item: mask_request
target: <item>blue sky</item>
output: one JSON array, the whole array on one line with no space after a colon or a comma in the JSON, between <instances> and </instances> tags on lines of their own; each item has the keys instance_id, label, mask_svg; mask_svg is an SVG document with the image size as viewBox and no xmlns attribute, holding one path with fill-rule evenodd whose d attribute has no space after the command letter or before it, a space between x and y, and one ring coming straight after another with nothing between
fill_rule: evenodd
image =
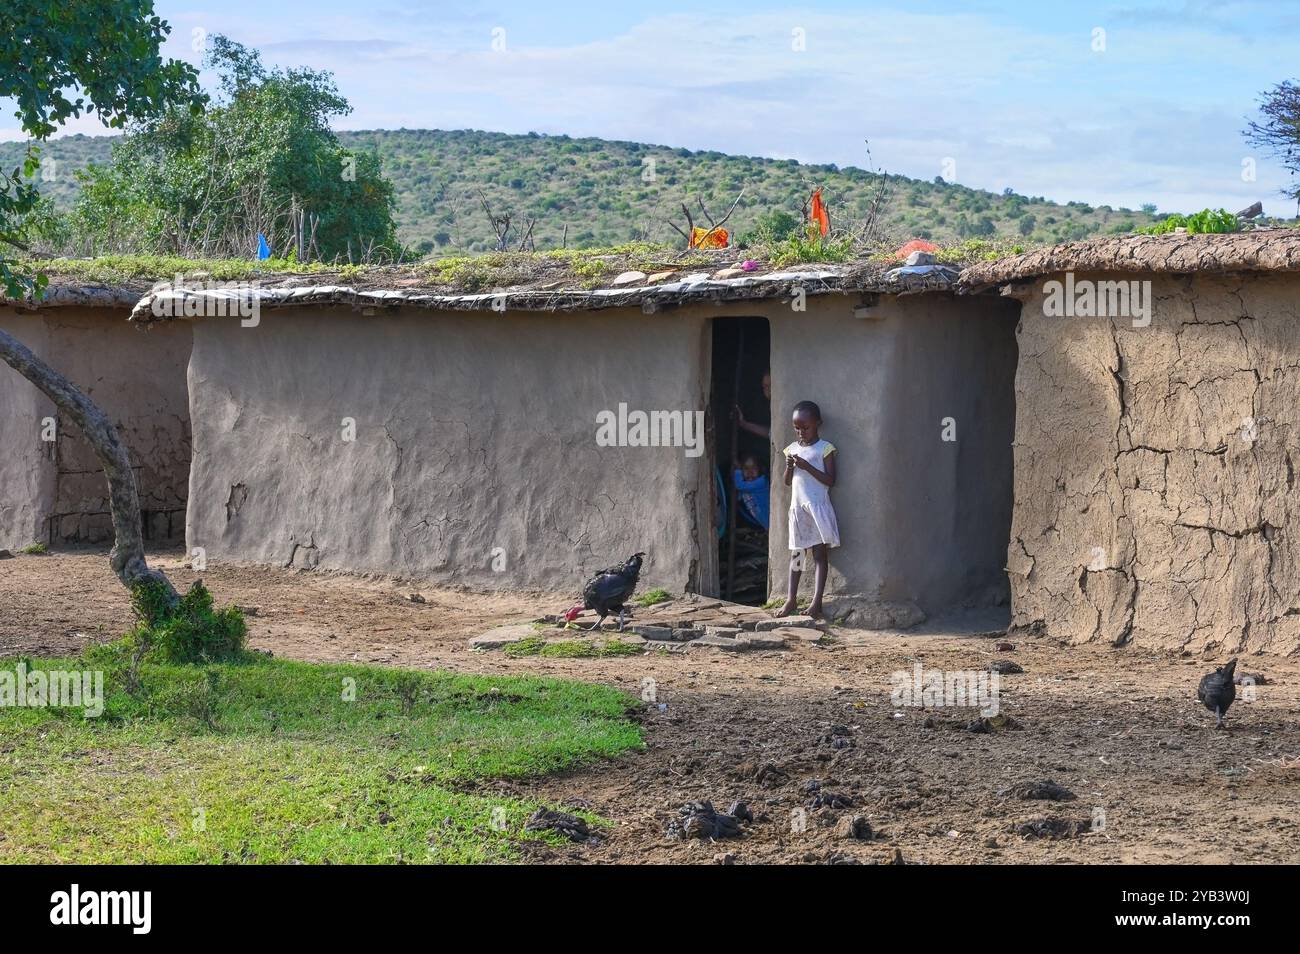
<instances>
[{"instance_id":1,"label":"blue sky","mask_svg":"<svg viewBox=\"0 0 1300 954\"><path fill-rule=\"evenodd\" d=\"M1259 198L1271 214L1291 216L1295 207L1277 193L1291 180L1276 160L1249 147L1240 134L1264 90L1300 73L1293 65L1300 33L1300 3L1199 0L1100 3L925 0L789 3L749 0L719 4L665 0L642 4L574 0L473 2L230 0L208 7L181 0L159 0L156 11L174 27L167 54L197 62L194 30L225 34L259 49L270 64L330 69L355 110L338 128L460 128L587 135L844 165L865 163L864 138L878 167L926 180L943 173L969 186L1130 207L1153 201L1163 210L1238 209ZM0 138L17 136L11 116L0 114ZM74 131L98 132L93 120L75 123Z\"/></svg>"}]
</instances>

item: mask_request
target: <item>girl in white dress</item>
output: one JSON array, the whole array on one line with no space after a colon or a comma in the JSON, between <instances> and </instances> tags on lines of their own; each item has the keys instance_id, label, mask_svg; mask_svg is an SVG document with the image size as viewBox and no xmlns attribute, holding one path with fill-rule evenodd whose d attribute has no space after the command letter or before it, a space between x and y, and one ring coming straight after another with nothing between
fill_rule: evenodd
<instances>
[{"instance_id":1,"label":"girl in white dress","mask_svg":"<svg viewBox=\"0 0 1300 954\"><path fill-rule=\"evenodd\" d=\"M828 570L828 548L840 546L838 527L829 493L835 482L836 466L836 449L830 442L820 438L819 430L822 422L818 405L810 401L802 401L795 406L792 421L798 440L784 448L785 462L784 483L791 488L788 536L788 546L792 552L787 601L775 615L782 618L797 611L797 593L803 567L803 549L811 550L815 566L814 594L807 614L817 620L823 616L822 602Z\"/></svg>"}]
</instances>

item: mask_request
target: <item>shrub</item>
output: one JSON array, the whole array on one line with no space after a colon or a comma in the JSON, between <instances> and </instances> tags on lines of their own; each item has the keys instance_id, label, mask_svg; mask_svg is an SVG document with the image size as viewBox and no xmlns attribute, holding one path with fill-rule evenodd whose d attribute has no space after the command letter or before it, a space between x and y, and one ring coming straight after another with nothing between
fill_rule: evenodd
<instances>
[{"instance_id":1,"label":"shrub","mask_svg":"<svg viewBox=\"0 0 1300 954\"><path fill-rule=\"evenodd\" d=\"M150 583L136 586L132 594L132 607L138 622L127 636L126 643L145 649L144 655L152 661L179 664L237 661L244 656L247 628L242 612L236 607L215 610L211 592L198 580L173 608L168 606L167 594L161 584Z\"/></svg>"},{"instance_id":2,"label":"shrub","mask_svg":"<svg viewBox=\"0 0 1300 954\"><path fill-rule=\"evenodd\" d=\"M801 226L800 220L789 212L778 210L773 210L760 216L753 229L740 236L737 243L742 247L782 242L798 234Z\"/></svg>"}]
</instances>

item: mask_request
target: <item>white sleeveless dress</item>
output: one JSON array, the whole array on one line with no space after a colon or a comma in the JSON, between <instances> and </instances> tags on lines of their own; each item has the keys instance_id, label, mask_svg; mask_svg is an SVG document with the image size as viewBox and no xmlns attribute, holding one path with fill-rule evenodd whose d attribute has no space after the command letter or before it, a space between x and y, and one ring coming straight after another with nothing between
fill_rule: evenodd
<instances>
[{"instance_id":1,"label":"white sleeveless dress","mask_svg":"<svg viewBox=\"0 0 1300 954\"><path fill-rule=\"evenodd\" d=\"M801 550L822 544L835 547L841 545L836 518L829 496L829 488L803 469L795 469L792 479L788 546L790 550ZM796 455L825 472L825 458L836 451L834 446L823 438L806 447L797 441L784 448L784 455Z\"/></svg>"}]
</instances>

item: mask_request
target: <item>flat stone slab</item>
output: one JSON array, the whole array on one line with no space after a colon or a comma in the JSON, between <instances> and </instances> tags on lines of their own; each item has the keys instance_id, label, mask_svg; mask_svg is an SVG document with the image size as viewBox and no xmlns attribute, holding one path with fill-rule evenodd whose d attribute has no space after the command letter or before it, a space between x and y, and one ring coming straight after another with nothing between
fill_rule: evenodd
<instances>
[{"instance_id":1,"label":"flat stone slab","mask_svg":"<svg viewBox=\"0 0 1300 954\"><path fill-rule=\"evenodd\" d=\"M671 641L675 638L673 628L669 626L645 625L629 626L625 630L625 634L636 634L647 640Z\"/></svg>"},{"instance_id":2,"label":"flat stone slab","mask_svg":"<svg viewBox=\"0 0 1300 954\"><path fill-rule=\"evenodd\" d=\"M685 644L686 648L715 648L731 652L741 652L755 650L773 650L788 649L788 644L786 640L774 634L750 634L746 633L735 637L730 637L715 635L704 635Z\"/></svg>"},{"instance_id":3,"label":"flat stone slab","mask_svg":"<svg viewBox=\"0 0 1300 954\"><path fill-rule=\"evenodd\" d=\"M716 648L734 651L745 648L736 639L721 636L705 635L692 640L684 644L687 649L700 648Z\"/></svg>"},{"instance_id":4,"label":"flat stone slab","mask_svg":"<svg viewBox=\"0 0 1300 954\"><path fill-rule=\"evenodd\" d=\"M525 623L498 627L478 636L471 638L468 642L469 648L473 650L486 650L499 649L520 642L525 639L539 634L531 623Z\"/></svg>"},{"instance_id":5,"label":"flat stone slab","mask_svg":"<svg viewBox=\"0 0 1300 954\"><path fill-rule=\"evenodd\" d=\"M628 620L625 634L635 634L637 644L677 649L695 646L735 651L788 649L800 643L814 643L822 639L826 623L815 621L803 614L776 619L759 607L688 594L647 607L636 607L636 618ZM500 627L470 641L473 648L498 648L537 633L537 629L519 631L514 627ZM593 613L584 612L577 622L584 632L570 631L571 637L561 633L545 632L548 637L582 638L594 619ZM591 635L608 638L615 637L616 618L612 617ZM560 621L560 616L552 613L538 622Z\"/></svg>"},{"instance_id":6,"label":"flat stone slab","mask_svg":"<svg viewBox=\"0 0 1300 954\"><path fill-rule=\"evenodd\" d=\"M805 615L793 615L779 618L770 617L760 620L756 625L755 629L760 632L786 628L811 628L818 629L823 628L825 624Z\"/></svg>"},{"instance_id":7,"label":"flat stone slab","mask_svg":"<svg viewBox=\"0 0 1300 954\"><path fill-rule=\"evenodd\" d=\"M678 605L689 612L698 612L717 609L723 606L722 601L716 600L702 599L697 602L693 600L683 600Z\"/></svg>"},{"instance_id":8,"label":"flat stone slab","mask_svg":"<svg viewBox=\"0 0 1300 954\"><path fill-rule=\"evenodd\" d=\"M779 631L772 632L748 634L738 637L736 642L741 643L746 649L761 650L778 650L788 648L788 641L780 635Z\"/></svg>"},{"instance_id":9,"label":"flat stone slab","mask_svg":"<svg viewBox=\"0 0 1300 954\"><path fill-rule=\"evenodd\" d=\"M821 630L805 627L784 627L779 629L769 631L772 635L781 636L788 640L794 640L802 642L818 642L825 636Z\"/></svg>"},{"instance_id":10,"label":"flat stone slab","mask_svg":"<svg viewBox=\"0 0 1300 954\"><path fill-rule=\"evenodd\" d=\"M734 639L740 635L742 631L739 627L728 626L706 625L704 628L704 635L707 636Z\"/></svg>"}]
</instances>

